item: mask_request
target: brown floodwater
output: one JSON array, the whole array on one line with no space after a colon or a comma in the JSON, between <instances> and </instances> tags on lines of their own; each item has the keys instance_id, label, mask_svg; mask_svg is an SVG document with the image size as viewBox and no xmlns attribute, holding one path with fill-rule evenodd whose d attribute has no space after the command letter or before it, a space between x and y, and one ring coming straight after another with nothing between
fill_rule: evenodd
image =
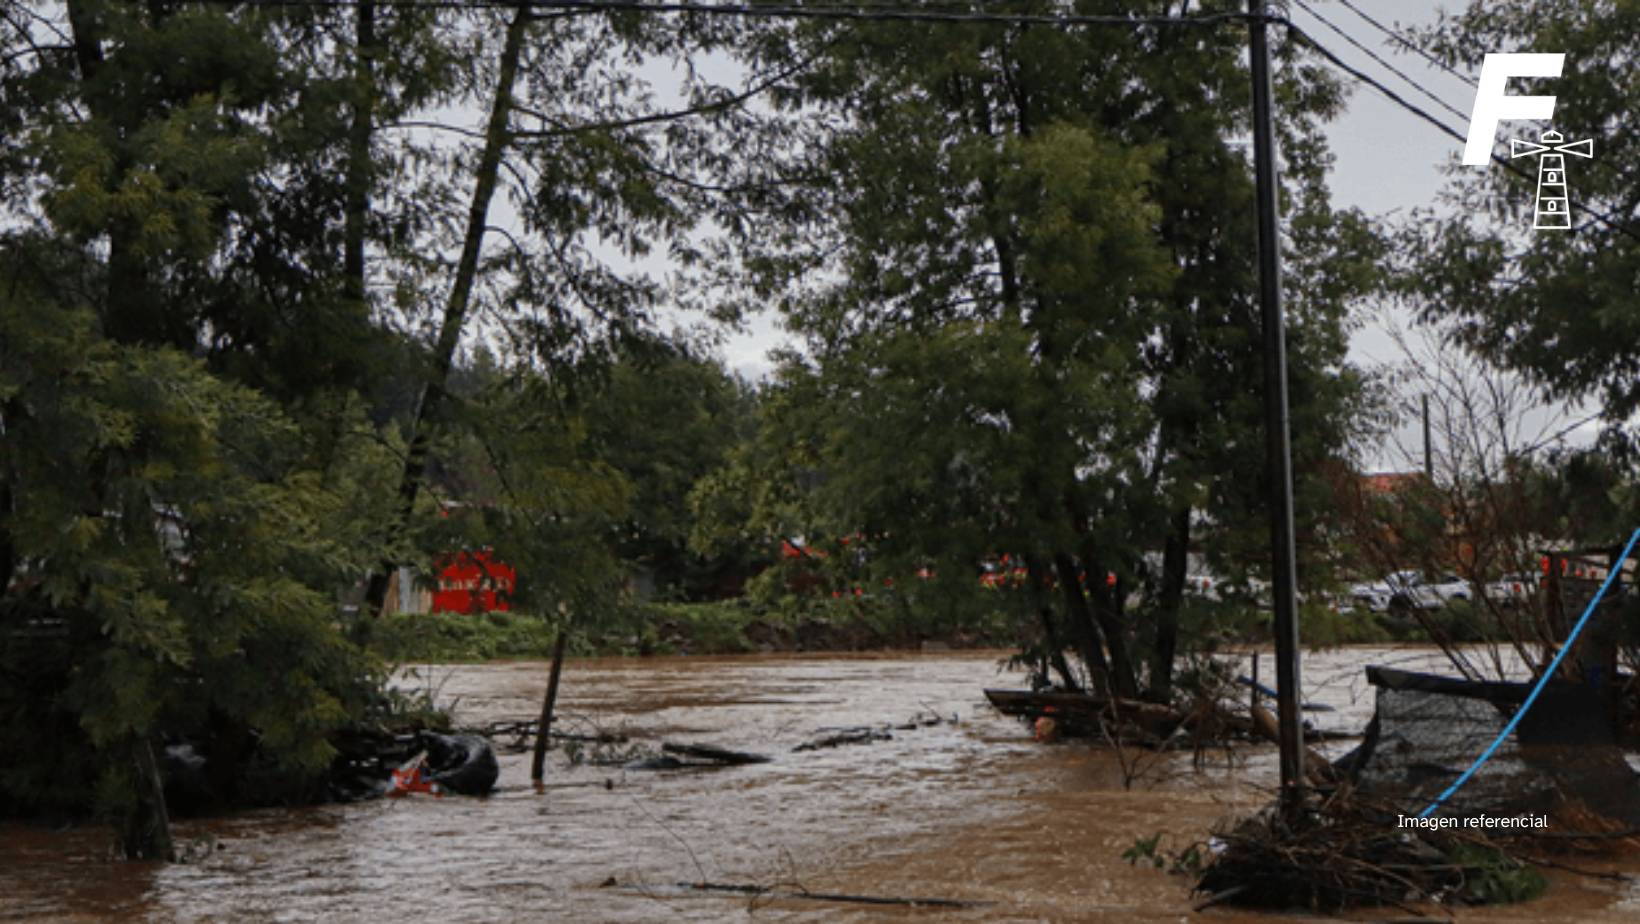
<instances>
[{"instance_id":1,"label":"brown floodwater","mask_svg":"<svg viewBox=\"0 0 1640 924\"><path fill-rule=\"evenodd\" d=\"M266 810L178 823L178 839L193 845L191 862L167 865L114 862L101 830L0 827L0 921L536 921L903 920L1009 921L1268 920L1266 916L1216 909L1194 916L1188 879L1128 864L1120 855L1138 838L1161 834L1164 849L1205 840L1214 826L1265 803L1277 772L1272 748L1243 745L1230 754L1121 755L1072 743L1036 745L1024 725L993 712L980 691L1024 682L998 652L579 660L567 664L560 699L561 730L621 732L649 749L662 741L709 744L770 755L769 764L653 773L571 761L562 748L550 754L547 788L538 792L528 781L529 755L502 753L499 789L486 799L417 797L292 810ZM528 719L536 713L547 670L539 662L420 668L400 683L430 685L463 726ZM1371 716L1373 698L1360 669L1367 662L1445 671L1442 658L1426 649L1376 647L1308 653L1304 670L1308 698L1335 710L1308 714L1319 727L1359 730ZM1629 883L1553 872L1550 896L1524 905L1457 913L1469 921L1632 920L1640 915L1640 890ZM971 907L926 909L702 892L678 886L699 881L768 887L784 894L809 892L961 900ZM939 714L942 724L893 731L891 740L796 753L792 748L829 728L902 724L919 714ZM1578 858L1580 867L1640 871L1640 858ZM583 756L617 756L583 747Z\"/></svg>"}]
</instances>

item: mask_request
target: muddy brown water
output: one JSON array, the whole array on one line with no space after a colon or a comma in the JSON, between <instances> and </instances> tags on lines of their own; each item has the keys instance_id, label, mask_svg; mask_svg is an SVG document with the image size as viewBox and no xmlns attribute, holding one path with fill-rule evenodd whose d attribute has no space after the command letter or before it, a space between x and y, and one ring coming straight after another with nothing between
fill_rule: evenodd
<instances>
[{"instance_id":1,"label":"muddy brown water","mask_svg":"<svg viewBox=\"0 0 1640 924\"><path fill-rule=\"evenodd\" d=\"M562 749L552 752L547 789L537 792L528 781L528 754L503 754L499 790L487 799L417 797L343 806L259 811L178 824L178 838L195 846L191 863L164 865L114 862L103 831L0 827L0 921L349 922L842 920L1004 921L1269 920L1268 916L1216 909L1194 915L1188 880L1124 862L1120 855L1138 838L1161 833L1163 848L1205 839L1213 826L1266 802L1276 775L1274 750L1261 746L1205 755L1120 755L1071 743L1039 746L1021 724L992 711L981 688L1022 684L998 652L965 653L581 660L567 664L560 703L564 731L621 731L637 740L706 743L771 755L767 765L651 773L569 762ZM419 668L404 684L429 683L465 725L534 716L547 671L539 662ZM1373 697L1360 671L1368 662L1443 671L1441 657L1425 649L1374 647L1306 654L1308 699L1335 707L1309 716L1322 727L1360 729L1371 715ZM1524 905L1457 912L1460 920L1640 920L1640 887L1553 872L1550 896ZM973 907L926 909L702 893L677 886L701 880L802 892L953 899ZM893 733L893 740L795 754L791 748L829 727L904 723L919 712L956 720ZM1640 870L1640 858L1580 860L1600 870Z\"/></svg>"}]
</instances>

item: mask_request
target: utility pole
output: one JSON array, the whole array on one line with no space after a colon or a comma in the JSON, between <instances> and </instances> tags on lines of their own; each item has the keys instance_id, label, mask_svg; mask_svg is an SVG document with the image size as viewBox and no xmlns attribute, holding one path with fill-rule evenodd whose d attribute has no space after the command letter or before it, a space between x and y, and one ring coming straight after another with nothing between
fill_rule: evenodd
<instances>
[{"instance_id":1,"label":"utility pole","mask_svg":"<svg viewBox=\"0 0 1640 924\"><path fill-rule=\"evenodd\" d=\"M1299 704L1300 665L1295 583L1296 570L1287 377L1281 279L1277 172L1272 121L1272 97L1265 0L1249 0L1250 59L1253 88L1253 125L1258 223L1258 264L1264 355L1264 389L1267 447L1267 472L1271 511L1272 576L1280 762L1281 804L1286 817L1293 818L1302 804L1304 780L1304 750Z\"/></svg>"},{"instance_id":2,"label":"utility pole","mask_svg":"<svg viewBox=\"0 0 1640 924\"><path fill-rule=\"evenodd\" d=\"M1424 469L1427 481L1433 486L1434 481L1429 396L1426 392L1422 397L1422 424Z\"/></svg>"}]
</instances>

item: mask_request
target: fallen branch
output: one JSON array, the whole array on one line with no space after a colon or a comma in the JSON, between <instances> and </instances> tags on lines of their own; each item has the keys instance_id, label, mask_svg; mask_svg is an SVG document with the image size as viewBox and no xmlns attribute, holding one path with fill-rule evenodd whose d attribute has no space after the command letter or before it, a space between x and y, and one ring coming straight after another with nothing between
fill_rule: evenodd
<instances>
[{"instance_id":1,"label":"fallen branch","mask_svg":"<svg viewBox=\"0 0 1640 924\"><path fill-rule=\"evenodd\" d=\"M1391 906L1415 915L1422 913L1408 903L1472 904L1523 900L1539 895L1546 884L1539 873L1493 840L1465 832L1443 829L1400 829L1393 823L1397 813L1343 794L1308 802L1293 814L1270 808L1216 835L1222 846L1202 871L1196 890L1209 895L1207 902L1259 908L1303 908L1330 913L1364 905Z\"/></svg>"},{"instance_id":2,"label":"fallen branch","mask_svg":"<svg viewBox=\"0 0 1640 924\"><path fill-rule=\"evenodd\" d=\"M729 893L781 899L789 899L887 906L954 908L960 909L986 907L995 903L941 898L857 895L853 894L804 891L778 891L764 886L705 882L677 883L679 888L699 891Z\"/></svg>"},{"instance_id":3,"label":"fallen branch","mask_svg":"<svg viewBox=\"0 0 1640 924\"><path fill-rule=\"evenodd\" d=\"M667 743L662 743L662 751L666 753L722 765L742 765L766 763L772 761L768 756L730 750L709 745Z\"/></svg>"},{"instance_id":4,"label":"fallen branch","mask_svg":"<svg viewBox=\"0 0 1640 924\"><path fill-rule=\"evenodd\" d=\"M1209 896L1203 901L1193 907L1194 912L1199 913L1241 894L1247 887L1243 885L1239 885L1220 891Z\"/></svg>"},{"instance_id":5,"label":"fallen branch","mask_svg":"<svg viewBox=\"0 0 1640 924\"><path fill-rule=\"evenodd\" d=\"M859 744L892 739L893 735L887 731L868 727L860 727L847 729L812 739L796 746L791 750L801 752L836 747L849 744Z\"/></svg>"}]
</instances>

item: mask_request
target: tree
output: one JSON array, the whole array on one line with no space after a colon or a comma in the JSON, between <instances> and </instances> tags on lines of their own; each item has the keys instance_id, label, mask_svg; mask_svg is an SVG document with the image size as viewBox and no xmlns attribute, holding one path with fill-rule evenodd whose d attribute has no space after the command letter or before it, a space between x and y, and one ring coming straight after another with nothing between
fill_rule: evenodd
<instances>
[{"instance_id":1,"label":"tree","mask_svg":"<svg viewBox=\"0 0 1640 924\"><path fill-rule=\"evenodd\" d=\"M756 399L749 385L727 373L717 361L693 357L685 348L661 342L624 346L616 362L590 382L581 400L593 454L624 476L634 490L629 513L612 542L623 561L647 571L659 592L691 598L724 594L724 584L736 585L748 569L747 548L733 546L711 557L693 554L688 545L693 522L689 500L692 491L709 475L726 465L733 450L750 437L756 422Z\"/></svg>"},{"instance_id":2,"label":"tree","mask_svg":"<svg viewBox=\"0 0 1640 924\"><path fill-rule=\"evenodd\" d=\"M1565 53L1563 76L1540 84L1557 98L1553 127L1569 139L1592 139L1595 159L1567 158L1575 230L1531 232L1536 177L1530 168L1523 177L1495 165L1484 170L1454 168L1448 208L1420 213L1404 230L1401 252L1407 255L1406 293L1424 318L1450 323L1454 340L1500 366L1520 372L1552 398L1566 401L1591 398L1600 402L1611 446L1634 446L1633 417L1640 404L1640 307L1632 280L1640 270L1640 201L1635 192L1640 174L1640 141L1627 127L1640 102L1640 89L1632 79L1634 42L1640 11L1622 2L1571 5L1544 0L1474 3L1459 14L1447 15L1419 38L1445 63L1477 73L1485 52L1534 51ZM1517 124L1521 136L1536 141L1536 133ZM1507 158L1507 138L1499 138L1498 151Z\"/></svg>"},{"instance_id":3,"label":"tree","mask_svg":"<svg viewBox=\"0 0 1640 924\"><path fill-rule=\"evenodd\" d=\"M736 41L738 29L711 18L672 24L656 17L570 11L540 16L521 3L509 13L500 49L490 49L480 31L474 55L495 65L480 71L466 92L482 102L487 117L481 130L418 120L410 125L443 130L479 141L455 263L449 274L438 311L409 429L409 447L397 480L400 503L396 525L410 521L428 471L428 454L458 348L480 314L506 330L510 349L549 370L565 368L641 333L664 288L640 273L615 269L601 249L616 248L625 259L640 259L662 244L683 267L700 262L703 249L691 233L721 193L701 178L708 167L734 155L724 129L737 125L746 102L772 89L796 68L759 78L737 93L707 81L691 66L682 85L684 103L672 110L657 108L647 86L628 62L670 58L674 61ZM523 226L517 235L491 224L491 204L500 192L509 196ZM370 579L366 606L379 611L394 561L384 560ZM499 254L485 249L492 238L506 244ZM486 10L479 21L494 25Z\"/></svg>"},{"instance_id":4,"label":"tree","mask_svg":"<svg viewBox=\"0 0 1640 924\"><path fill-rule=\"evenodd\" d=\"M369 558L357 471L378 449L347 431L361 416L340 400L359 379L375 338L364 310L335 311L324 189L307 160L324 161L325 80L278 53L306 25L299 19L164 5L142 7L75 0L58 20L8 4L0 78L9 119L3 181L10 194L0 245L0 288L5 302L0 363L0 500L4 574L0 628L8 637L4 670L7 745L18 756L1 784L9 811L99 809L117 821L128 854L163 857L168 836L155 752L161 732L208 742L216 766L238 771L255 755L285 771L286 783L261 797L291 796L326 768L332 731L361 713L375 684L374 665L336 631L334 596ZM61 46L40 47L37 32L60 37ZM241 786L229 798L255 798Z\"/></svg>"},{"instance_id":5,"label":"tree","mask_svg":"<svg viewBox=\"0 0 1640 924\"><path fill-rule=\"evenodd\" d=\"M160 732L210 739L213 760L237 768L254 748L285 771L290 785L246 799L291 796L330 763L329 734L361 711L373 690L372 664L336 632L333 587L361 566L351 509L306 463L298 427L264 396L210 374L200 361L168 347L122 344L97 335L96 311L58 298L78 259L43 244L13 240L0 247L0 286L8 306L0 315L0 443L3 448L5 594L0 599L0 631L8 637L0 658L1 743L13 756L0 780L8 812L98 810L117 822L128 854L163 858L170 850L154 753Z\"/></svg>"},{"instance_id":6,"label":"tree","mask_svg":"<svg viewBox=\"0 0 1640 924\"><path fill-rule=\"evenodd\" d=\"M1210 516L1220 550L1236 550L1239 524L1261 514L1262 451L1249 166L1231 142L1245 128L1249 95L1239 30L909 26L874 24L869 32L834 26L798 30L789 55L820 54L823 62L802 84L807 107L792 117L814 126L784 173L825 182L794 185L785 212L790 230L764 240L751 264L785 300L787 323L804 336L806 355L783 368L776 421L819 477L814 508L834 534L860 530L883 562L931 559L958 573L1004 551L1027 561L1033 585L1057 584L1058 606L1040 613L1049 645L1072 642L1096 685L1168 697L1187 553L1198 544L1196 510ZM1344 362L1343 319L1351 299L1365 291L1374 239L1359 217L1327 208L1317 122L1341 105L1337 85L1285 47L1281 80L1291 242L1301 288L1290 332L1300 472L1311 471L1343 442L1361 382ZM1128 619L1127 599L1144 592L1143 620ZM1145 552L1163 550L1161 569L1147 564ZM1008 8L1042 13L1048 4L1019 3ZM1146 12L1179 13L1173 3Z\"/></svg>"},{"instance_id":7,"label":"tree","mask_svg":"<svg viewBox=\"0 0 1640 924\"><path fill-rule=\"evenodd\" d=\"M456 369L429 455L436 463L428 475L429 494L423 496L406 531L407 547L415 550L415 560L435 562L454 551L487 548L518 571L519 581L510 602L529 613L578 615L583 623L595 619L617 592L620 566L608 539L631 510L633 488L620 470L601 456L589 419L561 379L542 376L527 364L501 364L480 348L471 363Z\"/></svg>"},{"instance_id":8,"label":"tree","mask_svg":"<svg viewBox=\"0 0 1640 924\"><path fill-rule=\"evenodd\" d=\"M1565 439L1579 424L1541 402L1522 378L1443 345L1439 332L1427 331L1417 340L1396 329L1392 335L1402 355L1392 378L1401 397L1393 424L1416 424L1427 411L1430 429L1429 475L1422 472L1425 446L1401 443L1387 422L1379 445L1407 474L1377 479L1348 470L1338 472L1336 528L1339 548L1358 578L1375 579L1408 569L1431 577L1454 575L1468 584L1464 601L1440 612L1397 606L1442 647L1458 672L1474 679L1507 680L1510 673L1501 655L1507 647L1526 665L1542 664L1565 628L1546 587L1539 584L1540 557L1551 549L1603 547L1612 541L1620 477L1600 454L1571 448ZM1496 582L1509 574L1520 589L1499 592Z\"/></svg>"}]
</instances>

